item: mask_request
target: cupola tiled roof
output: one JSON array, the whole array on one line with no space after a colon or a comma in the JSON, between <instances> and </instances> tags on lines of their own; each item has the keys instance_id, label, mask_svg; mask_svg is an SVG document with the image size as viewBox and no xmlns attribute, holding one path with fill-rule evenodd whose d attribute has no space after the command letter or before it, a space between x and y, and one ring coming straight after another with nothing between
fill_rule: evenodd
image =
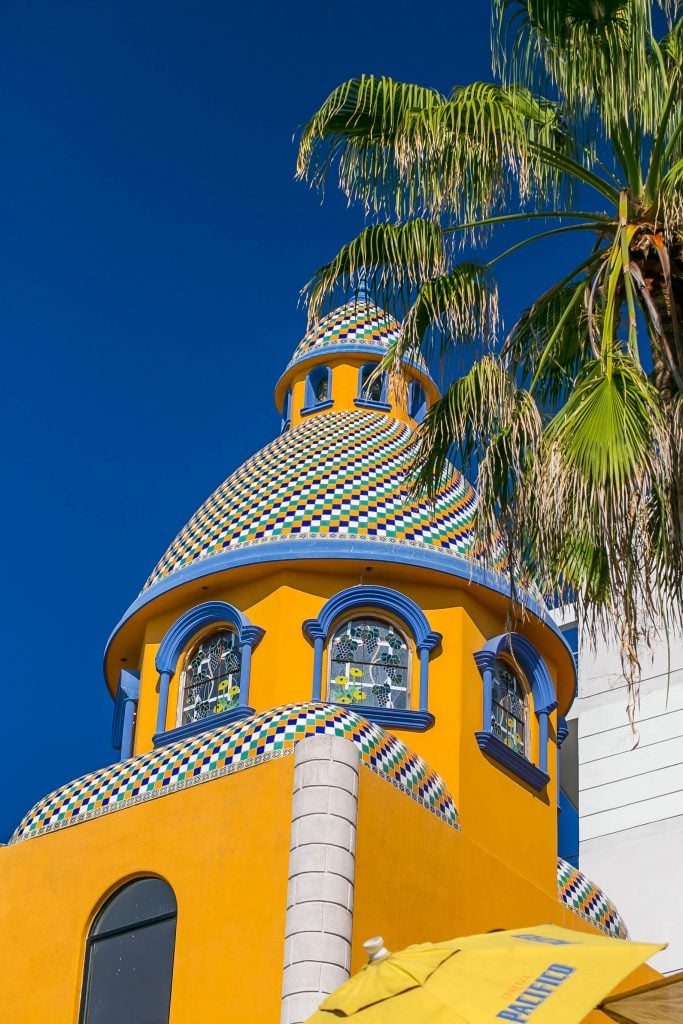
<instances>
[{"instance_id":1,"label":"cupola tiled roof","mask_svg":"<svg viewBox=\"0 0 683 1024\"><path fill-rule=\"evenodd\" d=\"M296 348L287 369L320 352L333 349L366 350L375 349L384 354L400 335L400 324L392 317L369 300L358 298L347 303L323 317L315 327L308 331ZM426 373L426 364L420 359L416 364Z\"/></svg>"},{"instance_id":2,"label":"cupola tiled roof","mask_svg":"<svg viewBox=\"0 0 683 1024\"><path fill-rule=\"evenodd\" d=\"M408 425L382 413L355 410L326 412L307 419L268 444L227 478L196 512L174 540L149 577L145 589L187 565L245 545L315 536L342 540L366 538L434 549L462 557L471 556L474 542L473 525L476 498L472 486L453 468L433 500L409 495L409 473L413 455L414 432Z\"/></svg>"}]
</instances>

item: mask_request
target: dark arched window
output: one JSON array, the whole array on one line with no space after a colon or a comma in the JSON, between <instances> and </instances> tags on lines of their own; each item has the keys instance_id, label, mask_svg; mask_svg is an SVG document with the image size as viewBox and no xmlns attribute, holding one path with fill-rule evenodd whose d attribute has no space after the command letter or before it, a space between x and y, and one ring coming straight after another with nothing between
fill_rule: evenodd
<instances>
[{"instance_id":1,"label":"dark arched window","mask_svg":"<svg viewBox=\"0 0 683 1024\"><path fill-rule=\"evenodd\" d=\"M385 372L373 377L377 370L378 363L368 363L361 367L359 378L359 390L358 397L361 401L365 401L379 404L387 402L388 385L387 376Z\"/></svg>"},{"instance_id":2,"label":"dark arched window","mask_svg":"<svg viewBox=\"0 0 683 1024\"><path fill-rule=\"evenodd\" d=\"M167 1024L169 1017L177 910L174 893L167 883L157 878L141 878L126 884L111 897L97 916L88 936L80 1024Z\"/></svg>"},{"instance_id":3,"label":"dark arched window","mask_svg":"<svg viewBox=\"0 0 683 1024\"><path fill-rule=\"evenodd\" d=\"M323 406L327 407L327 404L331 402L331 372L329 368L325 366L317 366L311 370L306 380L305 393L305 408L308 409Z\"/></svg>"},{"instance_id":4,"label":"dark arched window","mask_svg":"<svg viewBox=\"0 0 683 1024\"><path fill-rule=\"evenodd\" d=\"M409 414L417 423L422 422L426 414L426 398L424 390L420 384L416 381L412 381L409 387Z\"/></svg>"}]
</instances>

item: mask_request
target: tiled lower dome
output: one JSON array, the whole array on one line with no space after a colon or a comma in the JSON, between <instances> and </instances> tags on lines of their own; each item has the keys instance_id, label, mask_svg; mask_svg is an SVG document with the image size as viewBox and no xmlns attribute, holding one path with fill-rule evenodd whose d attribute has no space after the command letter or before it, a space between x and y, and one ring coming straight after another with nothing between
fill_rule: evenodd
<instances>
[{"instance_id":1,"label":"tiled lower dome","mask_svg":"<svg viewBox=\"0 0 683 1024\"><path fill-rule=\"evenodd\" d=\"M104 768L75 780L45 797L24 818L9 842L14 843L67 827L230 774L247 769L271 759L292 754L297 743L311 736L330 735L347 739L358 747L361 764L388 781L452 827L458 828L458 814L450 792L439 775L395 736L351 711L326 704L309 703L282 706L252 717L241 723L219 727Z\"/></svg>"},{"instance_id":2,"label":"tiled lower dome","mask_svg":"<svg viewBox=\"0 0 683 1024\"><path fill-rule=\"evenodd\" d=\"M333 411L314 415L263 448L240 467L206 500L173 542L148 579L144 589L189 564L244 545L311 535L341 538L367 537L422 547L426 546L462 557L471 556L473 545L473 520L476 498L473 488L454 468L433 501L409 497L407 475L410 468L414 433L409 426L384 414L356 411Z\"/></svg>"},{"instance_id":3,"label":"tiled lower dome","mask_svg":"<svg viewBox=\"0 0 683 1024\"><path fill-rule=\"evenodd\" d=\"M562 903L583 919L606 934L612 937L625 939L629 938L628 930L616 907L606 894L580 871L562 858L558 858L557 871L558 897Z\"/></svg>"}]
</instances>

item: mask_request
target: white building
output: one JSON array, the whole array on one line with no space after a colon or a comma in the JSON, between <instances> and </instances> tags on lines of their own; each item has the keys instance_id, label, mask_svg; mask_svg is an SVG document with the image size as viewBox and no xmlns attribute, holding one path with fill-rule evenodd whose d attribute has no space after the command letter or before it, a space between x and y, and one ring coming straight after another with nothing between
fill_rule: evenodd
<instances>
[{"instance_id":1,"label":"white building","mask_svg":"<svg viewBox=\"0 0 683 1024\"><path fill-rule=\"evenodd\" d=\"M618 651L602 644L597 653L581 642L579 653L579 693L568 719L569 734L562 753L563 787L579 809L579 862L582 871L608 894L622 912L633 939L644 941L668 941L669 948L654 958L653 965L665 974L683 970L683 637L671 636L668 646L662 641L653 652L643 651L641 695L634 738L626 714L627 696Z\"/></svg>"}]
</instances>

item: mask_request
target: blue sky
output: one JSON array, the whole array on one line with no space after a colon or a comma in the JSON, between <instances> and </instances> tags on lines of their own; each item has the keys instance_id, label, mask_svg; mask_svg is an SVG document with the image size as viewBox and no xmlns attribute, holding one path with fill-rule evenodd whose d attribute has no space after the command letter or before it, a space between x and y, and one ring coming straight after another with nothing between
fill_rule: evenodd
<instances>
[{"instance_id":1,"label":"blue sky","mask_svg":"<svg viewBox=\"0 0 683 1024\"><path fill-rule=\"evenodd\" d=\"M371 4L315 2L230 4L208 0L59 0L5 0L0 17L0 92L2 99L0 310L3 345L2 391L4 584L0 592L3 651L0 840L6 840L24 812L48 790L114 759L110 738L112 703L102 680L101 660L107 637L174 535L213 488L279 429L271 391L306 323L297 295L311 273L362 226L361 216L330 189L326 202L293 180L296 130L337 83L364 70L442 88L489 75L488 4L456 1L423 8L407 0L382 0ZM506 309L514 317L548 273L541 251L523 275L502 277Z\"/></svg>"}]
</instances>

